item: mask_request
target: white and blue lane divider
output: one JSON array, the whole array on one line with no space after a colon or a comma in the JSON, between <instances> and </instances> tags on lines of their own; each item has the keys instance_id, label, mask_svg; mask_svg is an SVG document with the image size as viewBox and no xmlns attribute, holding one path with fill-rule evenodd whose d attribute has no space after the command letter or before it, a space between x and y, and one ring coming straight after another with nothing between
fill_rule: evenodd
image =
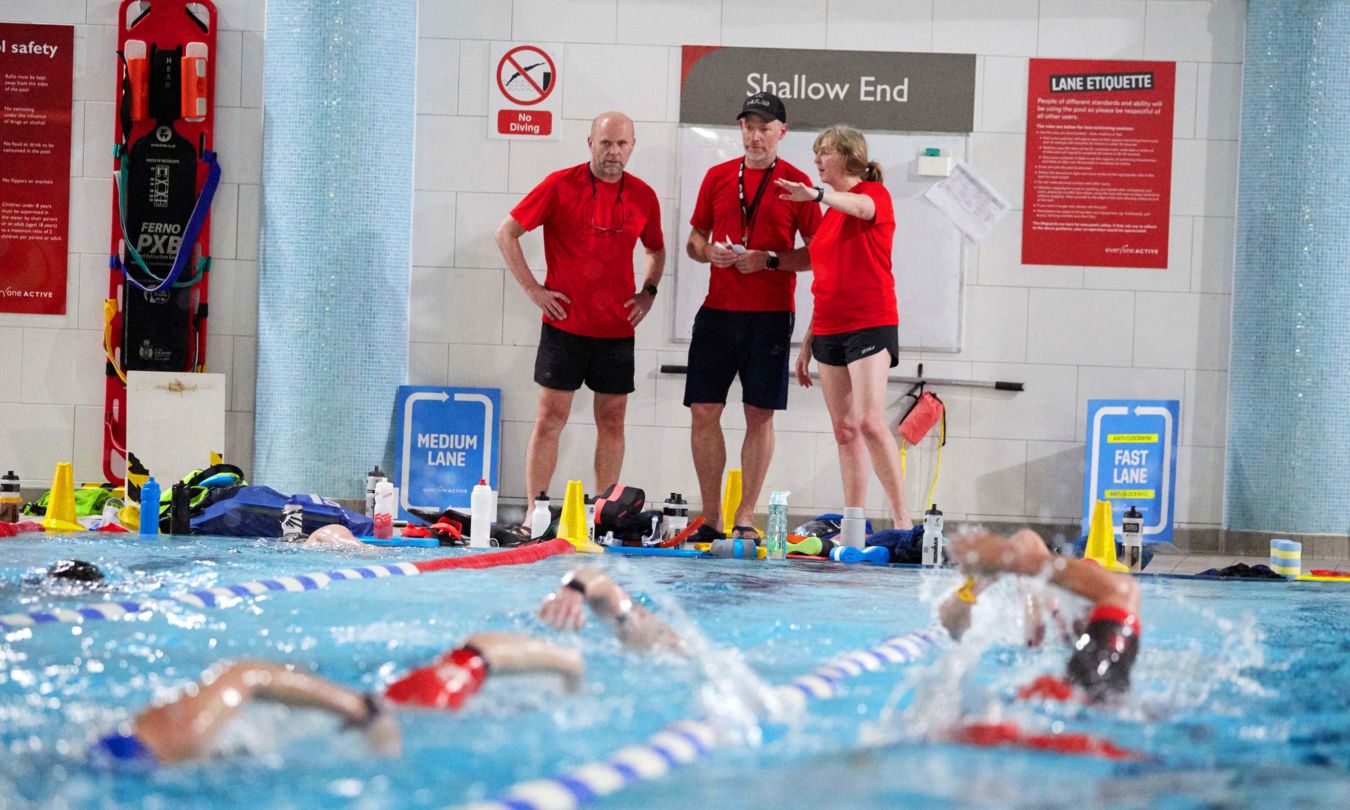
<instances>
[{"instance_id":1,"label":"white and blue lane divider","mask_svg":"<svg viewBox=\"0 0 1350 810\"><path fill-rule=\"evenodd\" d=\"M630 785L662 778L675 768L701 759L718 746L718 735L713 724L705 720L687 719L671 723L644 742L620 749L604 760L587 763L558 776L519 783L506 790L498 799L465 805L461 810L571 810L588 805ZM788 683L774 688L785 699L803 704L808 699L830 697L837 694L845 681L866 671L878 671L889 665L913 662L935 648L948 635L939 626L891 638L873 647L835 656L819 668Z\"/></svg>"}]
</instances>

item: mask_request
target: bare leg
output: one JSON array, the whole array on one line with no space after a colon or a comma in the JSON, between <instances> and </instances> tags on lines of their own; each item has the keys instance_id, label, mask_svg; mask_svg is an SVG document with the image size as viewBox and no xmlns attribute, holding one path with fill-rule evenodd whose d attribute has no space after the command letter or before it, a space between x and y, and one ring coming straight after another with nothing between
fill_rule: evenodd
<instances>
[{"instance_id":1,"label":"bare leg","mask_svg":"<svg viewBox=\"0 0 1350 810\"><path fill-rule=\"evenodd\" d=\"M746 433L741 451L742 485L742 498L733 525L753 526L754 509L760 495L775 448L774 411L745 404Z\"/></svg>"},{"instance_id":2,"label":"bare leg","mask_svg":"<svg viewBox=\"0 0 1350 810\"><path fill-rule=\"evenodd\" d=\"M913 526L905 500L898 445L887 421L885 400L889 362L889 353L881 352L854 362L847 366L853 389L853 407L859 418L859 427L875 472L887 496L895 529L909 529Z\"/></svg>"},{"instance_id":3,"label":"bare leg","mask_svg":"<svg viewBox=\"0 0 1350 810\"><path fill-rule=\"evenodd\" d=\"M134 733L163 764L181 762L201 756L220 729L254 698L295 706L319 708L356 722L365 721L370 713L362 693L333 684L307 672L268 662L250 661L229 665L222 669L208 672L200 683L191 687L174 701L145 710L133 723Z\"/></svg>"},{"instance_id":4,"label":"bare leg","mask_svg":"<svg viewBox=\"0 0 1350 810\"><path fill-rule=\"evenodd\" d=\"M720 421L725 405L720 403L694 403L690 405L692 425L691 430L691 447L694 464L699 483L702 512L706 525L718 530L722 522L721 507L721 491L723 475L726 464L726 448Z\"/></svg>"},{"instance_id":5,"label":"bare leg","mask_svg":"<svg viewBox=\"0 0 1350 810\"><path fill-rule=\"evenodd\" d=\"M847 368L822 364L819 368L820 381L838 447L845 503L846 507L864 507L866 497L867 467L866 448L861 436L859 420L853 400L852 382Z\"/></svg>"},{"instance_id":6,"label":"bare leg","mask_svg":"<svg viewBox=\"0 0 1350 810\"><path fill-rule=\"evenodd\" d=\"M594 462L597 494L619 481L625 452L625 420L627 395L602 394L596 393L594 400L594 416L597 428L597 439Z\"/></svg>"},{"instance_id":7,"label":"bare leg","mask_svg":"<svg viewBox=\"0 0 1350 810\"><path fill-rule=\"evenodd\" d=\"M569 418L574 392L541 387L535 424L527 446L526 461L527 516L532 512L536 493L547 490L556 467L560 435Z\"/></svg>"}]
</instances>

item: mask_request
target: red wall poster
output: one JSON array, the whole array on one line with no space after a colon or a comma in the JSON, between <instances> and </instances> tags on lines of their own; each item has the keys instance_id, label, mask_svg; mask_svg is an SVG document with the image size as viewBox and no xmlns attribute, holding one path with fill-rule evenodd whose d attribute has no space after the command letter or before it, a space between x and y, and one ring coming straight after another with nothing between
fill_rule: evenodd
<instances>
[{"instance_id":1,"label":"red wall poster","mask_svg":"<svg viewBox=\"0 0 1350 810\"><path fill-rule=\"evenodd\" d=\"M1026 264L1166 268L1168 255L1175 62L1034 59L1030 60L1024 198L1022 263Z\"/></svg>"},{"instance_id":2,"label":"red wall poster","mask_svg":"<svg viewBox=\"0 0 1350 810\"><path fill-rule=\"evenodd\" d=\"M66 308L67 254L70 178L74 27L68 26L0 23L0 313L64 314Z\"/></svg>"}]
</instances>

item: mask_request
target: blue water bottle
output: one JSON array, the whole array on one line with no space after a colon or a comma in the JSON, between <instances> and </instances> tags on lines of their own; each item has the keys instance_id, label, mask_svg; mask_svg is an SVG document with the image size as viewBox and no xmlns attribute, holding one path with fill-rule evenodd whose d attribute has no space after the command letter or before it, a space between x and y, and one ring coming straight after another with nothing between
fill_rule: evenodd
<instances>
[{"instance_id":1,"label":"blue water bottle","mask_svg":"<svg viewBox=\"0 0 1350 810\"><path fill-rule=\"evenodd\" d=\"M157 536L159 531L159 509L161 494L160 485L151 475L140 488L140 500L139 533L144 536Z\"/></svg>"}]
</instances>

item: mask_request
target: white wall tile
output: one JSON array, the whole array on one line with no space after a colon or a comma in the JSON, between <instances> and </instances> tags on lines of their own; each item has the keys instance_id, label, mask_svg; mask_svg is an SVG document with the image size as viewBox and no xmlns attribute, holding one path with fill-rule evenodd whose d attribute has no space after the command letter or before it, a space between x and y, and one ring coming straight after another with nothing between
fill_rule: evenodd
<instances>
[{"instance_id":1,"label":"white wall tile","mask_svg":"<svg viewBox=\"0 0 1350 810\"><path fill-rule=\"evenodd\" d=\"M252 336L238 336L232 339L234 343L233 364L230 373L231 400L228 410L252 413L255 409L255 404L257 369L257 338Z\"/></svg>"},{"instance_id":2,"label":"white wall tile","mask_svg":"<svg viewBox=\"0 0 1350 810\"><path fill-rule=\"evenodd\" d=\"M254 184L238 185L237 197L236 258L243 260L258 260L260 216L260 185Z\"/></svg>"},{"instance_id":3,"label":"white wall tile","mask_svg":"<svg viewBox=\"0 0 1350 810\"><path fill-rule=\"evenodd\" d=\"M490 74L488 41L460 41L458 105L458 114L462 116L487 116L487 91Z\"/></svg>"},{"instance_id":4,"label":"white wall tile","mask_svg":"<svg viewBox=\"0 0 1350 810\"><path fill-rule=\"evenodd\" d=\"M246 477L251 479L254 465L253 451L254 441L254 416L252 412L227 411L224 456L226 462L236 465L245 471Z\"/></svg>"},{"instance_id":5,"label":"white wall tile","mask_svg":"<svg viewBox=\"0 0 1350 810\"><path fill-rule=\"evenodd\" d=\"M410 385L428 385L443 386L448 385L448 346L443 343L410 342L408 349L408 379Z\"/></svg>"},{"instance_id":6,"label":"white wall tile","mask_svg":"<svg viewBox=\"0 0 1350 810\"><path fill-rule=\"evenodd\" d=\"M448 351L448 384L458 386L498 387L503 389L502 420L533 423L537 407L538 389L533 380L536 351L534 347L494 346L488 345L463 347L451 344Z\"/></svg>"},{"instance_id":7,"label":"white wall tile","mask_svg":"<svg viewBox=\"0 0 1350 810\"><path fill-rule=\"evenodd\" d=\"M1182 399L1180 440L1183 444L1195 446L1222 447L1226 446L1227 402L1227 373L1222 371L1186 370L1185 375L1185 393Z\"/></svg>"},{"instance_id":8,"label":"white wall tile","mask_svg":"<svg viewBox=\"0 0 1350 810\"><path fill-rule=\"evenodd\" d=\"M209 301L209 329L211 335L241 335L256 334L258 297L256 262L233 260L214 260L210 274Z\"/></svg>"},{"instance_id":9,"label":"white wall tile","mask_svg":"<svg viewBox=\"0 0 1350 810\"><path fill-rule=\"evenodd\" d=\"M1138 59L1144 54L1144 0L1096 0L1086 3L1076 0L1041 0L1039 14L1038 56L1054 58Z\"/></svg>"},{"instance_id":10,"label":"white wall tile","mask_svg":"<svg viewBox=\"0 0 1350 810\"><path fill-rule=\"evenodd\" d=\"M451 116L459 114L459 78L460 44L457 40L448 40L422 38L418 40L415 107L418 114L446 115Z\"/></svg>"},{"instance_id":11,"label":"white wall tile","mask_svg":"<svg viewBox=\"0 0 1350 810\"><path fill-rule=\"evenodd\" d=\"M499 344L501 340L501 320L504 271L496 269L446 269L434 267L413 267L411 276L409 337L416 342L455 344L458 348L470 344Z\"/></svg>"},{"instance_id":12,"label":"white wall tile","mask_svg":"<svg viewBox=\"0 0 1350 810\"><path fill-rule=\"evenodd\" d=\"M1135 311L1134 360L1136 366L1165 368L1227 370L1229 358L1231 298L1225 295L1146 293L1138 293Z\"/></svg>"},{"instance_id":13,"label":"white wall tile","mask_svg":"<svg viewBox=\"0 0 1350 810\"><path fill-rule=\"evenodd\" d=\"M615 0L514 0L512 12L512 36L517 41L534 41L612 43L616 37L617 5Z\"/></svg>"},{"instance_id":14,"label":"white wall tile","mask_svg":"<svg viewBox=\"0 0 1350 810\"><path fill-rule=\"evenodd\" d=\"M215 107L240 107L240 99L242 68L242 31L221 31L217 35L215 62Z\"/></svg>"},{"instance_id":15,"label":"white wall tile","mask_svg":"<svg viewBox=\"0 0 1350 810\"><path fill-rule=\"evenodd\" d=\"M265 55L264 35L259 31L242 31L241 36L241 70L239 107L260 108L262 104Z\"/></svg>"},{"instance_id":16,"label":"white wall tile","mask_svg":"<svg viewBox=\"0 0 1350 810\"><path fill-rule=\"evenodd\" d=\"M915 52L927 52L932 50L933 0L831 0L828 6L827 47L831 49Z\"/></svg>"},{"instance_id":17,"label":"white wall tile","mask_svg":"<svg viewBox=\"0 0 1350 810\"><path fill-rule=\"evenodd\" d=\"M1185 292L1190 289L1192 272L1192 217L1174 216L1169 220L1168 247L1168 267L1160 269L1148 268L1090 267L1084 269L1084 287L1090 289L1143 290Z\"/></svg>"},{"instance_id":18,"label":"white wall tile","mask_svg":"<svg viewBox=\"0 0 1350 810\"><path fill-rule=\"evenodd\" d=\"M1175 524L1218 526L1222 524L1225 475L1225 449L1221 447L1192 447L1182 446L1178 448L1177 469L1177 490L1174 502L1176 506Z\"/></svg>"},{"instance_id":19,"label":"white wall tile","mask_svg":"<svg viewBox=\"0 0 1350 810\"><path fill-rule=\"evenodd\" d=\"M674 201L678 194L678 181L675 171L678 125L674 123L643 122L637 126L636 145L627 168L650 185L663 203L663 208L672 207L666 201Z\"/></svg>"},{"instance_id":20,"label":"white wall tile","mask_svg":"<svg viewBox=\"0 0 1350 810\"><path fill-rule=\"evenodd\" d=\"M105 480L103 466L103 447L105 427L104 410L101 406L75 406L72 455L73 473L76 483L88 481L92 482Z\"/></svg>"},{"instance_id":21,"label":"white wall tile","mask_svg":"<svg viewBox=\"0 0 1350 810\"><path fill-rule=\"evenodd\" d=\"M1088 401L1094 399L1169 399L1183 400L1184 413L1185 373L1176 369L1123 368L1115 367L1081 366L1078 370L1078 387L1075 410L1076 422L1075 438L1085 442L1087 435L1087 415Z\"/></svg>"},{"instance_id":22,"label":"white wall tile","mask_svg":"<svg viewBox=\"0 0 1350 810\"><path fill-rule=\"evenodd\" d=\"M663 91L667 86L669 63L667 48L653 45L611 45L567 44L565 50L565 62L568 75L563 92L563 116L568 118L589 120L601 112L617 109L626 113L635 121L665 121L667 106ZM633 88L644 88L642 93L634 93Z\"/></svg>"},{"instance_id":23,"label":"white wall tile","mask_svg":"<svg viewBox=\"0 0 1350 810\"><path fill-rule=\"evenodd\" d=\"M1127 366L1131 364L1135 306L1134 293L1123 292L1034 289L1030 293L1028 356L1030 362Z\"/></svg>"},{"instance_id":24,"label":"white wall tile","mask_svg":"<svg viewBox=\"0 0 1350 810\"><path fill-rule=\"evenodd\" d=\"M723 0L619 0L617 7L617 41L634 44L695 45L715 45L721 43Z\"/></svg>"},{"instance_id":25,"label":"white wall tile","mask_svg":"<svg viewBox=\"0 0 1350 810\"><path fill-rule=\"evenodd\" d=\"M520 194L475 194L461 193L456 203L456 253L455 266L462 268L505 268L495 241L495 231L502 221L520 200ZM541 227L521 238L521 243L529 266L536 269L544 269Z\"/></svg>"},{"instance_id":26,"label":"white wall tile","mask_svg":"<svg viewBox=\"0 0 1350 810\"><path fill-rule=\"evenodd\" d=\"M23 343L24 329L16 326L0 326L0 346L4 346L4 351L0 351L0 378L9 382L0 388L0 402L20 402L22 398L21 386L12 383L21 380L23 365Z\"/></svg>"},{"instance_id":27,"label":"white wall tile","mask_svg":"<svg viewBox=\"0 0 1350 810\"><path fill-rule=\"evenodd\" d=\"M216 108L216 126L213 132L213 147L221 156L223 177L240 184L257 184L261 182L263 144L262 131L263 119L261 110L256 108Z\"/></svg>"},{"instance_id":28,"label":"white wall tile","mask_svg":"<svg viewBox=\"0 0 1350 810\"><path fill-rule=\"evenodd\" d=\"M92 178L105 178L111 176L113 167L112 148L115 136L115 105L111 102L83 102L82 130L77 131L72 128L72 138L80 140L82 147L81 172L72 172L72 176L82 176Z\"/></svg>"},{"instance_id":29,"label":"white wall tile","mask_svg":"<svg viewBox=\"0 0 1350 810\"><path fill-rule=\"evenodd\" d=\"M21 388L23 402L36 404L97 405L104 400L104 356L101 331L69 329L26 329L23 342Z\"/></svg>"},{"instance_id":30,"label":"white wall tile","mask_svg":"<svg viewBox=\"0 0 1350 810\"><path fill-rule=\"evenodd\" d=\"M965 308L964 331L960 356L964 359L1003 362L1021 362L1026 359L1028 302L1027 290L1019 288L968 286L964 290Z\"/></svg>"},{"instance_id":31,"label":"white wall tile","mask_svg":"<svg viewBox=\"0 0 1350 810\"><path fill-rule=\"evenodd\" d=\"M1238 64L1206 64L1198 64L1196 124L1195 137L1217 140L1238 140L1242 90L1242 66Z\"/></svg>"},{"instance_id":32,"label":"white wall tile","mask_svg":"<svg viewBox=\"0 0 1350 810\"><path fill-rule=\"evenodd\" d=\"M85 21L91 24L108 25L117 25L117 15L121 0L88 0Z\"/></svg>"},{"instance_id":33,"label":"white wall tile","mask_svg":"<svg viewBox=\"0 0 1350 810\"><path fill-rule=\"evenodd\" d=\"M945 513L972 514L1021 517L1026 503L1026 469L1027 452L1026 441L970 438L954 440L944 448L943 474L939 481L935 499Z\"/></svg>"},{"instance_id":34,"label":"white wall tile","mask_svg":"<svg viewBox=\"0 0 1350 810\"><path fill-rule=\"evenodd\" d=\"M539 309L530 301L514 278L508 274L503 279L504 288L502 316L502 344L512 346L523 346L536 347L539 342L541 327L541 314ZM536 281L543 284L545 277L541 264L533 273Z\"/></svg>"},{"instance_id":35,"label":"white wall tile","mask_svg":"<svg viewBox=\"0 0 1350 810\"><path fill-rule=\"evenodd\" d=\"M1084 463L1084 450L1082 444L1075 442L1058 442L1030 441L1027 444L1026 483L1024 515L1029 518L1043 520L1076 520L1081 519Z\"/></svg>"},{"instance_id":36,"label":"white wall tile","mask_svg":"<svg viewBox=\"0 0 1350 810\"><path fill-rule=\"evenodd\" d=\"M68 248L73 253L107 253L110 243L112 179L110 167L108 174L101 178L72 178L70 192L70 210Z\"/></svg>"},{"instance_id":37,"label":"white wall tile","mask_svg":"<svg viewBox=\"0 0 1350 810\"><path fill-rule=\"evenodd\" d=\"M209 373L222 373L226 376L225 400L227 411L233 400L232 391L232 385L234 377L234 337L216 332L208 336L206 356L206 368Z\"/></svg>"},{"instance_id":38,"label":"white wall tile","mask_svg":"<svg viewBox=\"0 0 1350 810\"><path fill-rule=\"evenodd\" d=\"M47 2L35 3L30 0L0 0L0 19L15 22L49 24L78 24L86 22L86 0L48 0Z\"/></svg>"},{"instance_id":39,"label":"white wall tile","mask_svg":"<svg viewBox=\"0 0 1350 810\"><path fill-rule=\"evenodd\" d=\"M259 32L265 31L266 17L265 11L267 0L231 0L227 3L223 3L218 6L218 25L221 30L233 30Z\"/></svg>"},{"instance_id":40,"label":"white wall tile","mask_svg":"<svg viewBox=\"0 0 1350 810\"><path fill-rule=\"evenodd\" d=\"M1145 35L1145 58L1205 62L1242 62L1246 4L1244 0L1150 0L1148 4Z\"/></svg>"},{"instance_id":41,"label":"white wall tile","mask_svg":"<svg viewBox=\"0 0 1350 810\"><path fill-rule=\"evenodd\" d=\"M234 259L237 254L238 196L238 185L234 183L221 183L218 187L211 208L209 221L210 229L210 255L215 259Z\"/></svg>"},{"instance_id":42,"label":"white wall tile","mask_svg":"<svg viewBox=\"0 0 1350 810\"><path fill-rule=\"evenodd\" d=\"M1191 290L1195 292L1227 293L1231 291L1234 272L1235 246L1234 236L1235 220L1229 217L1204 217L1195 219L1193 247Z\"/></svg>"},{"instance_id":43,"label":"white wall tile","mask_svg":"<svg viewBox=\"0 0 1350 810\"><path fill-rule=\"evenodd\" d=\"M1198 87L1198 64L1191 62L1181 62L1176 64L1174 99L1174 113L1173 136L1178 139L1195 137L1196 110Z\"/></svg>"},{"instance_id":44,"label":"white wall tile","mask_svg":"<svg viewBox=\"0 0 1350 810\"><path fill-rule=\"evenodd\" d=\"M757 4L724 2L722 14L722 44L729 46L766 47L766 28L772 27L772 47L787 48L825 48L827 43L828 0L778 0L769 11Z\"/></svg>"},{"instance_id":45,"label":"white wall tile","mask_svg":"<svg viewBox=\"0 0 1350 810\"><path fill-rule=\"evenodd\" d=\"M682 68L682 48L672 47L668 49L668 60L666 114L663 120L675 122L679 121L679 109L681 96Z\"/></svg>"},{"instance_id":46,"label":"white wall tile","mask_svg":"<svg viewBox=\"0 0 1350 810\"><path fill-rule=\"evenodd\" d=\"M414 187L418 190L453 191L494 191L503 188L506 182L509 150L507 141L487 139L486 122L484 118L417 115L416 124L415 164L417 169Z\"/></svg>"},{"instance_id":47,"label":"white wall tile","mask_svg":"<svg viewBox=\"0 0 1350 810\"><path fill-rule=\"evenodd\" d=\"M85 172L84 164L85 140L84 134L86 114L85 108L86 102L72 101L71 134L70 177L84 176ZM106 164L111 165L110 159Z\"/></svg>"},{"instance_id":48,"label":"white wall tile","mask_svg":"<svg viewBox=\"0 0 1350 810\"><path fill-rule=\"evenodd\" d=\"M986 181L1002 194L1013 209L1022 209L1024 191L1025 135L1012 133L976 133L971 136L968 161ZM1014 215L1010 211L1004 221L1012 219ZM1025 89L1022 97L1025 103Z\"/></svg>"},{"instance_id":49,"label":"white wall tile","mask_svg":"<svg viewBox=\"0 0 1350 810\"><path fill-rule=\"evenodd\" d=\"M1005 438L1070 441L1075 437L1075 395L1077 388L1077 369L1071 366L975 363L973 369L974 378L985 380L1007 380L1025 383L1022 392L1012 392L981 388L970 390L971 421L970 436L987 438Z\"/></svg>"},{"instance_id":50,"label":"white wall tile","mask_svg":"<svg viewBox=\"0 0 1350 810\"><path fill-rule=\"evenodd\" d=\"M75 52L73 86L73 99L81 101L106 101L114 96L117 81L121 74L116 56L117 44L117 32L113 25L78 25L75 30Z\"/></svg>"},{"instance_id":51,"label":"white wall tile","mask_svg":"<svg viewBox=\"0 0 1350 810\"><path fill-rule=\"evenodd\" d=\"M436 267L450 267L454 264L456 194L448 192L428 191L416 191L414 195L412 238L412 263L417 266Z\"/></svg>"},{"instance_id":52,"label":"white wall tile","mask_svg":"<svg viewBox=\"0 0 1350 810\"><path fill-rule=\"evenodd\" d=\"M104 326L103 303L108 298L110 273L107 256L100 254L78 254L71 258L76 262L79 281L77 295L68 295L68 315L74 307L75 317L70 324L84 330L93 330L102 332ZM6 379L5 375L0 375L0 379Z\"/></svg>"},{"instance_id":53,"label":"white wall tile","mask_svg":"<svg viewBox=\"0 0 1350 810\"><path fill-rule=\"evenodd\" d=\"M6 469L13 467L26 486L45 485L50 482L57 463L73 461L74 407L70 405L46 404L0 404L0 458L6 459Z\"/></svg>"},{"instance_id":54,"label":"white wall tile","mask_svg":"<svg viewBox=\"0 0 1350 810\"><path fill-rule=\"evenodd\" d=\"M501 0L418 0L418 37L433 37L451 39L511 40L511 17L512 3Z\"/></svg>"},{"instance_id":55,"label":"white wall tile","mask_svg":"<svg viewBox=\"0 0 1350 810\"><path fill-rule=\"evenodd\" d=\"M1083 268L1074 266L1030 265L1022 264L1022 210L1009 211L995 228L994 232L978 246L977 266L979 283L983 285L1016 286L1039 288L1082 288L1084 281Z\"/></svg>"},{"instance_id":56,"label":"white wall tile","mask_svg":"<svg viewBox=\"0 0 1350 810\"><path fill-rule=\"evenodd\" d=\"M1029 66L1029 59L1024 57L991 57L983 57L982 119L977 129L984 132L1015 133L1025 133L1026 127Z\"/></svg>"},{"instance_id":57,"label":"white wall tile","mask_svg":"<svg viewBox=\"0 0 1350 810\"><path fill-rule=\"evenodd\" d=\"M514 194L524 195L534 188L550 173L585 162L589 159L587 140L591 126L591 119L563 119L558 122L559 141L534 140L509 142L509 172L507 189ZM651 125L639 123L635 125L635 134L638 143L644 145L647 131Z\"/></svg>"},{"instance_id":58,"label":"white wall tile","mask_svg":"<svg viewBox=\"0 0 1350 810\"><path fill-rule=\"evenodd\" d=\"M1009 55L1032 56L1037 53L1038 0L943 0L933 5L933 52L977 53L987 55Z\"/></svg>"}]
</instances>

